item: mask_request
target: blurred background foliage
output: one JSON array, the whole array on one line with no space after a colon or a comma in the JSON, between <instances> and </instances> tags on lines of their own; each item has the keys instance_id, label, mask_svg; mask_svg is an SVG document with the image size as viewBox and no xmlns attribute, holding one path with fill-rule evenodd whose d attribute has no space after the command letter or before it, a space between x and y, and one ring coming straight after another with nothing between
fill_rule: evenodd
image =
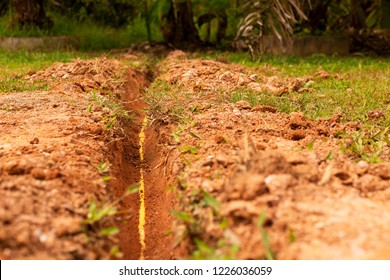
<instances>
[{"instance_id":1,"label":"blurred background foliage","mask_svg":"<svg viewBox=\"0 0 390 280\"><path fill-rule=\"evenodd\" d=\"M225 47L230 46L232 41L242 40L246 41L270 34L275 35L279 38L287 38L292 35L313 35L346 34L354 36L368 32L372 35L374 30L382 28L390 28L390 0L240 0L84 0L0 0L0 36L48 36L63 35L74 36L80 41L81 47L87 49L100 48L123 47L144 41L155 42L166 42L176 47L201 46Z\"/></svg>"}]
</instances>

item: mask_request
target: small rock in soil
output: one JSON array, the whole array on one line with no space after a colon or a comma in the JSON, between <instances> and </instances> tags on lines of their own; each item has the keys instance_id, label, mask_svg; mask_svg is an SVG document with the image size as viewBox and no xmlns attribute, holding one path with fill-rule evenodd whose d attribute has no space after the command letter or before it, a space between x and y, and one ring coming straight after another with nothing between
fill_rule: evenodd
<instances>
[{"instance_id":1,"label":"small rock in soil","mask_svg":"<svg viewBox=\"0 0 390 280\"><path fill-rule=\"evenodd\" d=\"M267 176L264 181L271 193L276 193L286 189L291 186L295 184L295 180L293 176L289 174L270 174L272 175Z\"/></svg>"},{"instance_id":2,"label":"small rock in soil","mask_svg":"<svg viewBox=\"0 0 390 280\"><path fill-rule=\"evenodd\" d=\"M75 217L59 216L61 217L56 217L53 221L53 226L54 230L57 235L61 236L69 234L74 234L80 232L82 224L82 222L80 218Z\"/></svg>"},{"instance_id":3,"label":"small rock in soil","mask_svg":"<svg viewBox=\"0 0 390 280\"><path fill-rule=\"evenodd\" d=\"M33 167L32 164L23 159L19 161L10 161L6 163L5 164L3 167L3 171L4 171L10 175L19 175L31 173L30 172Z\"/></svg>"},{"instance_id":4,"label":"small rock in soil","mask_svg":"<svg viewBox=\"0 0 390 280\"><path fill-rule=\"evenodd\" d=\"M39 143L39 139L36 137L29 142L31 144L38 144Z\"/></svg>"}]
</instances>

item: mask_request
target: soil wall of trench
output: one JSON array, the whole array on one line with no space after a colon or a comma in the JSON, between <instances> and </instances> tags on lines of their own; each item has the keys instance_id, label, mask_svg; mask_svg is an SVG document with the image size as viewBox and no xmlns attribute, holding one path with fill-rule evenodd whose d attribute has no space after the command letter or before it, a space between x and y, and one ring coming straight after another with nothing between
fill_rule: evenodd
<instances>
[{"instance_id":1,"label":"soil wall of trench","mask_svg":"<svg viewBox=\"0 0 390 280\"><path fill-rule=\"evenodd\" d=\"M144 196L145 217L144 222L145 235L143 248L140 233L140 216L141 196L140 191L126 196L121 203L121 210L128 213L127 218L117 222L120 229L119 238L119 245L124 259L173 259L172 247L173 237L169 233L172 226L172 219L170 212L174 205L174 198L172 193L167 191L169 183L172 179L168 177L163 163L164 159L164 152L159 144L159 127L153 124L145 126L144 131L145 138L143 144L143 161L140 156L140 132L146 117L144 111L146 105L143 99L143 92L150 82L142 72L134 69L126 69L124 88L121 94L120 99L125 109L129 111L134 121L121 127L125 132L125 136L119 141L115 141L110 144L112 171L112 179L109 185L118 198L131 186L139 186L141 182L141 167L143 171L143 183L145 187Z\"/></svg>"}]
</instances>

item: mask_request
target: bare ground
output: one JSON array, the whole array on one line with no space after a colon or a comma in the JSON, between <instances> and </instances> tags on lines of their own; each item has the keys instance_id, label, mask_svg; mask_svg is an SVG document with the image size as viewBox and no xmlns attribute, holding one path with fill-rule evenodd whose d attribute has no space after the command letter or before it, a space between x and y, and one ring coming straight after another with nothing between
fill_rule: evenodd
<instances>
[{"instance_id":1,"label":"bare ground","mask_svg":"<svg viewBox=\"0 0 390 280\"><path fill-rule=\"evenodd\" d=\"M139 193L124 194L127 188L139 184L141 163L145 171L146 247L144 254L146 259L219 258L262 259L271 251L278 259L390 259L390 227L390 171L389 148L384 146L383 163L371 165L363 161L355 162L340 151L339 132L359 129L359 123L340 123L340 115L314 122L300 113L285 114L272 107L262 106L253 107L242 101L232 104L224 102L225 95L236 89L249 89L259 94L266 90L278 95L291 91L309 90L304 86L312 77L284 80L262 76L260 72L235 65L207 60L188 59L186 54L175 52L159 65L159 73L156 78L176 88L175 98L160 100L158 108L147 108L144 99L148 99L146 74L123 63L123 58L138 59L136 55L125 55L119 60L100 59L84 61L77 60L67 64L56 64L41 72L31 74L26 79L46 81L50 86L50 91L0 94L0 222L0 259L138 259L140 255L139 229ZM149 119L145 144L145 162L140 162L138 135L145 112ZM92 200L101 209L108 209L117 198L117 212L92 220ZM194 113L184 123L170 113L177 102ZM119 234L105 235L103 230L117 225L120 230ZM264 223L257 225L262 212L266 217ZM324 79L331 74L318 70ZM265 233L269 238L269 244L264 243ZM119 110L115 102L123 104Z\"/></svg>"}]
</instances>

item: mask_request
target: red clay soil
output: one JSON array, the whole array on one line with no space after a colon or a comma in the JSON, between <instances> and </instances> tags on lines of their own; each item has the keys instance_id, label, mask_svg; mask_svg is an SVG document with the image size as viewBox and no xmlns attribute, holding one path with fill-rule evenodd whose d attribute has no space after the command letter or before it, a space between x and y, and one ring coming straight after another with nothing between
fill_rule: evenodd
<instances>
[{"instance_id":1,"label":"red clay soil","mask_svg":"<svg viewBox=\"0 0 390 280\"><path fill-rule=\"evenodd\" d=\"M4 94L0 96L0 140L0 193L2 200L0 207L0 259L86 259L139 258L138 217L139 197L137 193L124 195L127 189L139 182L139 141L138 137L144 104L140 96L147 83L143 73L119 61L100 58L88 61L76 60L67 64L57 63L45 70L29 75L26 79L47 81L51 90L42 92L28 92ZM151 168L158 158L155 142L155 134L150 127L146 145L146 159L147 173L156 174L157 180L146 178L147 183L154 187L146 192L147 200L154 199L147 206L148 221L146 230L157 229L156 233L147 234L147 258L163 259L170 258L169 237L163 234L170 228L170 221L165 208L170 207L170 198L165 195L165 180ZM115 215L106 215L91 221L91 213L99 213L90 209L93 200L100 211L112 205L117 210ZM119 225L119 234L105 236L104 229ZM122 103L122 109L129 111L130 119L120 117L116 105ZM119 205L112 204L119 199Z\"/></svg>"},{"instance_id":2,"label":"red clay soil","mask_svg":"<svg viewBox=\"0 0 390 280\"><path fill-rule=\"evenodd\" d=\"M276 69L252 69L217 61L190 59L183 52L174 52L158 66L157 80L170 86L172 91L153 104L152 92L143 90L149 85L144 73L125 64L123 58L138 60L136 55L128 54L117 60L103 58L54 64L46 70L29 75L26 79L47 81L50 89L45 91L0 94L0 259L140 259L140 245L138 229L140 197L138 193L126 194L127 189L139 186L140 174L139 134L144 116L149 118L144 146L145 159L142 165L145 177L146 237L145 259L230 258L239 259L263 259L272 251L274 257L281 259L390 259L390 148L384 145L381 164L369 164L362 160L357 162L340 150L340 133L359 130L359 123L340 123L340 116L314 121L298 112L286 114L267 106L252 107L246 102L228 103L229 95L235 90L250 91L260 95L265 91L279 95L294 91L311 90L307 87L315 77L305 77L286 80L263 74ZM326 78L331 74L319 69L317 78ZM115 208L100 217L97 210ZM178 105L185 112L181 119L176 110ZM119 226L119 234L107 234L107 229L115 233L114 226ZM267 216L259 226L259 216ZM269 238L269 245L263 239L267 234Z\"/></svg>"},{"instance_id":3,"label":"red clay soil","mask_svg":"<svg viewBox=\"0 0 390 280\"><path fill-rule=\"evenodd\" d=\"M102 237L98 232L103 225L96 224L90 227L85 224L91 199L97 202L110 200L112 196L96 167L106 160L107 147L106 140L107 134L101 122L102 112L98 109L92 114L87 112L88 104L88 94L75 92L47 91L43 92L25 92L0 95L0 122L1 126L0 137L0 196L2 197L0 207L0 259L103 259L110 258L110 251L117 239ZM109 226L113 221L106 220L103 226Z\"/></svg>"},{"instance_id":4,"label":"red clay soil","mask_svg":"<svg viewBox=\"0 0 390 280\"><path fill-rule=\"evenodd\" d=\"M255 82L262 88L266 78L249 69L213 61L182 57L167 60L161 65L162 73L155 79L171 84L175 90L175 99L180 100L184 109L183 118L186 122L180 122L180 129L174 128L175 138L168 127L165 136L170 144L175 146L168 165L174 177L178 178L176 189L180 207L177 223L173 229L177 240L186 240L178 245L187 252L184 258L218 258L263 259L271 250L274 257L281 259L390 259L390 211L390 148L385 146L381 155L382 163L371 165L364 161L356 162L340 150L340 133L358 130L360 125L355 122L342 124L338 115L331 118L312 121L300 113L285 114L271 107L263 106L253 107L243 100L234 104L226 104L221 97L234 87L250 90ZM171 99L167 97L164 114L154 114L164 123L178 119L171 113L175 107ZM262 226L257 225L262 212L266 218ZM269 236L269 246L263 242L264 232ZM299 86L288 90L299 91ZM319 74L327 74L319 68ZM284 83L273 78L273 82Z\"/></svg>"}]
</instances>

